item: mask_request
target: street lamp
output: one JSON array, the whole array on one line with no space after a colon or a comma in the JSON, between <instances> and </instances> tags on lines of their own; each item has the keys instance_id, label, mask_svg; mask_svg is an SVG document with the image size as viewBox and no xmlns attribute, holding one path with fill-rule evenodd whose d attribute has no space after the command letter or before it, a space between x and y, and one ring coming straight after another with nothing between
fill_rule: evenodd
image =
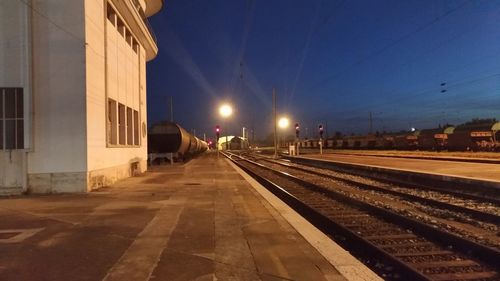
<instances>
[{"instance_id":1,"label":"street lamp","mask_svg":"<svg viewBox=\"0 0 500 281\"><path fill-rule=\"evenodd\" d=\"M288 127L290 123L288 118L286 117L281 117L278 122L278 126L280 129L284 129L288 128ZM283 144L284 141L283 138L284 140L284 135L283 134L281 139Z\"/></svg>"},{"instance_id":2,"label":"street lamp","mask_svg":"<svg viewBox=\"0 0 500 281\"><path fill-rule=\"evenodd\" d=\"M222 104L219 108L219 113L224 119L225 120L232 115L233 111L232 106L226 103L224 104ZM228 122L224 122L224 127L226 127L226 150L228 150L228 132L226 124Z\"/></svg>"},{"instance_id":3,"label":"street lamp","mask_svg":"<svg viewBox=\"0 0 500 281\"><path fill-rule=\"evenodd\" d=\"M284 129L288 127L289 125L289 119L285 117L281 117L278 122L278 126L282 129Z\"/></svg>"},{"instance_id":4,"label":"street lamp","mask_svg":"<svg viewBox=\"0 0 500 281\"><path fill-rule=\"evenodd\" d=\"M224 118L226 118L232 115L233 110L230 104L224 104L219 107L219 111L220 115Z\"/></svg>"}]
</instances>

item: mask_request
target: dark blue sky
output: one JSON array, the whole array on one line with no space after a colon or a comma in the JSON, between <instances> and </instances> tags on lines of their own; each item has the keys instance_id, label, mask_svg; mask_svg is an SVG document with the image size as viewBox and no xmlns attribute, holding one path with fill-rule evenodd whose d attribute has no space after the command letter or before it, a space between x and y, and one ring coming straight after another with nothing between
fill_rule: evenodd
<instances>
[{"instance_id":1,"label":"dark blue sky","mask_svg":"<svg viewBox=\"0 0 500 281\"><path fill-rule=\"evenodd\" d=\"M417 1L279 0L166 0L162 12L149 19L158 38L159 52L157 58L147 64L148 116L150 124L168 117L168 97L173 96L175 121L188 130L195 129L198 136L213 135L213 126L223 124L218 116L217 107L222 101L230 101L235 108L235 115L227 122L232 134L241 131L241 126L254 127L258 137L265 137L271 130L272 87L276 88L279 112L290 116L293 122L300 122L303 135L307 126L310 135L319 123L327 124L330 135L333 131L365 133L369 130L369 116L372 111L374 130L398 130L410 128L433 128L445 123L458 124L477 117L498 119L500 115L500 1Z\"/></svg>"}]
</instances>

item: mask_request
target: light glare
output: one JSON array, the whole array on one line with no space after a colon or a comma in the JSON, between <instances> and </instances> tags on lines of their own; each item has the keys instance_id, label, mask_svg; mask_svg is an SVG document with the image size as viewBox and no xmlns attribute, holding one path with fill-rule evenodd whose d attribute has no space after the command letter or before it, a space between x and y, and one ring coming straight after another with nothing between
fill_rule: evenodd
<instances>
[{"instance_id":1,"label":"light glare","mask_svg":"<svg viewBox=\"0 0 500 281\"><path fill-rule=\"evenodd\" d=\"M283 118L280 118L278 122L278 126L281 128L287 128L289 125L289 119L285 117L281 117Z\"/></svg>"},{"instance_id":2,"label":"light glare","mask_svg":"<svg viewBox=\"0 0 500 281\"><path fill-rule=\"evenodd\" d=\"M219 112L222 117L230 117L228 116L232 115L232 111L233 111L231 106L227 104L222 105L219 109Z\"/></svg>"}]
</instances>

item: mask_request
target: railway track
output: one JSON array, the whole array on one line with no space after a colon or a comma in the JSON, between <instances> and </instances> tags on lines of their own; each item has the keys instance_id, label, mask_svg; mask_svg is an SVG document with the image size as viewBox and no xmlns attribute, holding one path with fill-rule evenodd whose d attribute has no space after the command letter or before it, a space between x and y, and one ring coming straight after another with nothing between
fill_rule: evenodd
<instances>
[{"instance_id":1,"label":"railway track","mask_svg":"<svg viewBox=\"0 0 500 281\"><path fill-rule=\"evenodd\" d=\"M385 279L400 280L500 280L499 267L495 262L499 260L500 254L498 250L436 228L427 224L376 204L371 203L322 186L305 179L293 176L286 172L260 164L252 160L232 155L232 160L266 186L274 193L338 242L361 258L375 271L382 275Z\"/></svg>"},{"instance_id":2,"label":"railway track","mask_svg":"<svg viewBox=\"0 0 500 281\"><path fill-rule=\"evenodd\" d=\"M498 199L481 196L476 196L458 191L450 192L445 189L437 191L431 187L410 185L406 186L400 183L390 183L371 179L361 176L333 171L329 169L312 167L307 165L253 155L255 160L268 162L272 165L278 166L285 166L281 170L295 175L301 179L314 182L327 188L332 188L350 196L363 196L365 200L380 205L384 202L385 207L423 221L448 231L475 241L486 246L500 249L499 227L500 223L500 203L496 203Z\"/></svg>"},{"instance_id":3,"label":"railway track","mask_svg":"<svg viewBox=\"0 0 500 281\"><path fill-rule=\"evenodd\" d=\"M351 197L358 197L363 200L425 222L434 226L467 238L485 246L500 249L500 239L498 235L500 220L500 209L498 205L488 202L483 202L480 198L472 199L467 199L444 193L439 193L423 189L416 189L399 185L383 183L357 176L347 175L333 171L289 163L284 163L266 159L267 164L287 173L292 174L301 179L344 194Z\"/></svg>"},{"instance_id":4,"label":"railway track","mask_svg":"<svg viewBox=\"0 0 500 281\"><path fill-rule=\"evenodd\" d=\"M496 225L500 225L500 208L496 198L490 198L478 197L467 193L453 192L452 194L439 190L422 186L417 187L413 186L406 186L399 184L393 184L365 178L365 177L349 175L333 171L285 161L266 158L261 158L256 160L265 161L275 165L283 166L288 169L298 171L303 178L307 178L312 176L316 176L341 182L356 187L360 189L374 191L395 196L408 201L421 203L436 209L442 209L450 212L463 214L467 218L467 222L479 222L490 223ZM457 219L463 219L458 216Z\"/></svg>"},{"instance_id":5,"label":"railway track","mask_svg":"<svg viewBox=\"0 0 500 281\"><path fill-rule=\"evenodd\" d=\"M362 165L341 163L334 161L322 161L318 159L302 158L298 158L283 156L294 163L326 169L356 176L360 176L373 179L382 182L400 184L410 187L410 186L418 189L423 188L434 191L440 192L444 192L470 199L479 199L485 202L491 202L500 206L500 188L482 184L480 180L473 183L467 184L462 183L458 184L451 181L445 181L430 177L421 175L417 173L409 176L391 171L391 169L378 169L372 170L372 167ZM415 184L409 183L407 179L411 177L411 181L418 182Z\"/></svg>"}]
</instances>

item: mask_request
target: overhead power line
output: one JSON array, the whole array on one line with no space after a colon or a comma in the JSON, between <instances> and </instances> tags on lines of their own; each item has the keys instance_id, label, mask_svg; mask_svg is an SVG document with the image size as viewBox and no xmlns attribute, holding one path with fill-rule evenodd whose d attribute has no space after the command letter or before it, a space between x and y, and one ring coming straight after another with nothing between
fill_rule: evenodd
<instances>
[{"instance_id":1,"label":"overhead power line","mask_svg":"<svg viewBox=\"0 0 500 281\"><path fill-rule=\"evenodd\" d=\"M405 34L386 45L379 49L373 52L367 56L358 60L346 68L352 68L372 59L414 35L420 32L437 23L450 15L465 6L469 2L466 0L456 7L449 10L443 14L436 17L432 20L418 27L409 33ZM344 69L335 73L324 78L320 82L313 86L314 87L325 83L332 79L336 78L348 72Z\"/></svg>"}]
</instances>

